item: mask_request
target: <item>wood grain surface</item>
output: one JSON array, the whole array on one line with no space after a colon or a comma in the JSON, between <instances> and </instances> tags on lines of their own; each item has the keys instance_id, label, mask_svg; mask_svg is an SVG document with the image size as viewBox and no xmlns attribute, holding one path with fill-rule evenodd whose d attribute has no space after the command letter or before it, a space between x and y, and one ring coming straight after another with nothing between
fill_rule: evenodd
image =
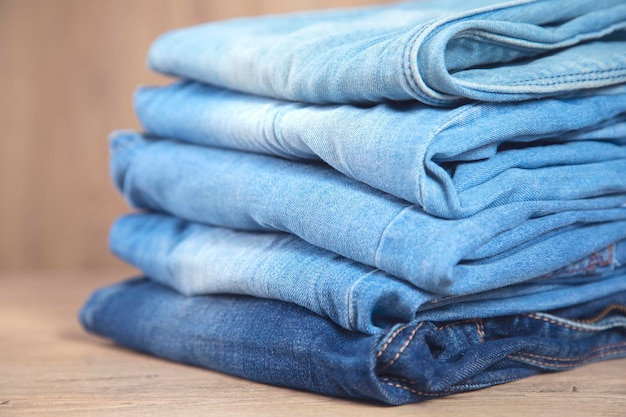
<instances>
[{"instance_id":1,"label":"wood grain surface","mask_svg":"<svg viewBox=\"0 0 626 417\"><path fill-rule=\"evenodd\" d=\"M454 395L417 404L395 407L359 403L260 384L206 370L169 362L120 348L108 341L86 334L77 323L77 311L93 289L123 279L119 275L88 272L33 274L17 273L0 275L0 416L7 416L268 416L482 416L543 416L585 416L622 417L626 408L626 359L598 363L566 372L540 375L515 382L473 392Z\"/></svg>"},{"instance_id":2,"label":"wood grain surface","mask_svg":"<svg viewBox=\"0 0 626 417\"><path fill-rule=\"evenodd\" d=\"M167 79L150 73L145 67L146 51L152 40L166 30L208 21L238 16L373 3L373 0L317 0L313 1L247 0L212 1L202 0L0 0L0 198L0 270L73 268L80 267L121 267L106 249L107 228L116 216L128 210L111 186L107 170L107 136L113 129L138 127L131 105L131 97L136 85L162 83Z\"/></svg>"}]
</instances>

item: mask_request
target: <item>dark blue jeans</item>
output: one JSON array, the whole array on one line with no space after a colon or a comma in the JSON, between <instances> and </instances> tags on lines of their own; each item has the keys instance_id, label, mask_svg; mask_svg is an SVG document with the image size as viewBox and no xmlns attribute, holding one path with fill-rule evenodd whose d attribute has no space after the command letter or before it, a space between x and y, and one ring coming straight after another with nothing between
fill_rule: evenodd
<instances>
[{"instance_id":1,"label":"dark blue jeans","mask_svg":"<svg viewBox=\"0 0 626 417\"><path fill-rule=\"evenodd\" d=\"M302 307L279 301L240 296L210 296L186 297L147 279L135 279L99 290L87 301L80 314L81 322L89 331L112 339L124 346L175 361L208 368L262 382L312 391L335 396L380 401L390 404L403 404L504 383L542 372L565 370L590 362L626 356L626 291L572 307L546 312L447 322L417 321L393 326L371 336L344 329Z\"/></svg>"}]
</instances>

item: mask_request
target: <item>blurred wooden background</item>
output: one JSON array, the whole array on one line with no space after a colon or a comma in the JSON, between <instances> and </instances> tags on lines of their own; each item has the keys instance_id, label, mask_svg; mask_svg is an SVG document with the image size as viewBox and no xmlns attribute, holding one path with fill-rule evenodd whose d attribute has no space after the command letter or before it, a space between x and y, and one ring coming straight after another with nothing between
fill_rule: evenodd
<instances>
[{"instance_id":1,"label":"blurred wooden background","mask_svg":"<svg viewBox=\"0 0 626 417\"><path fill-rule=\"evenodd\" d=\"M128 210L109 182L107 168L107 134L116 128L138 128L131 106L131 94L138 84L165 83L166 79L150 73L145 67L145 55L150 42L164 30L230 17L372 3L376 0L232 0L226 1L186 0L0 0L0 193L0 272L31 269L127 268L109 254L107 247L107 229L116 216Z\"/></svg>"}]
</instances>

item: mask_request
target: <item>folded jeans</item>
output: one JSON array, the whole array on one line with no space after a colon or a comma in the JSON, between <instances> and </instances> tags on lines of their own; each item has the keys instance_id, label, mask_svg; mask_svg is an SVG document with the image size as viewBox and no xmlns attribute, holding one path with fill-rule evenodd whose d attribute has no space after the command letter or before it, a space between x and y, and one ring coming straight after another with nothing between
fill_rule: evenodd
<instances>
[{"instance_id":1,"label":"folded jeans","mask_svg":"<svg viewBox=\"0 0 626 417\"><path fill-rule=\"evenodd\" d=\"M445 321L499 316L549 310L578 304L626 290L626 273L623 266L614 270L615 265L626 265L626 241L608 248L552 274L526 283L466 296L444 297L422 290L390 275L313 246L290 234L265 232L245 232L193 223L156 213L129 214L117 220L112 227L109 241L112 252L156 281L188 296L215 294L236 294L281 300L302 306L329 319L347 329L373 334L390 325L416 320Z\"/></svg>"},{"instance_id":2,"label":"folded jeans","mask_svg":"<svg viewBox=\"0 0 626 417\"><path fill-rule=\"evenodd\" d=\"M261 382L307 390L335 396L380 401L390 404L404 404L508 382L542 372L566 370L586 363L626 356L626 292L622 291L597 300L560 310L483 319L479 318L448 322L416 321L391 327L372 335L348 331L319 316L293 304L244 296L216 296L186 297L146 279L136 279L96 291L81 309L80 320L88 331L110 338L121 345L171 360L212 369Z\"/></svg>"},{"instance_id":3,"label":"folded jeans","mask_svg":"<svg viewBox=\"0 0 626 417\"><path fill-rule=\"evenodd\" d=\"M179 82L166 87L139 89L135 95L135 109L144 128L152 134L204 145L273 155L296 160L322 160L346 175L381 190L419 205L427 212L443 218L465 218L487 208L522 201L572 201L626 191L626 86L622 85L587 93L519 103L472 103L452 109L432 108L419 103L385 104L370 106L332 105L307 105L242 94L192 82Z\"/></svg>"},{"instance_id":4,"label":"folded jeans","mask_svg":"<svg viewBox=\"0 0 626 417\"><path fill-rule=\"evenodd\" d=\"M130 204L136 207L165 212L186 220L249 231L281 231L291 233L310 243L366 265L375 267L428 291L445 295L462 295L506 286L545 276L626 239L626 195L622 194L579 201L556 201L522 202L486 209L469 218L454 220L441 219L425 213L422 209L348 178L323 164L299 163L272 157L184 144L167 140L155 140L133 133L120 133L112 139L111 171L114 181Z\"/></svg>"},{"instance_id":5,"label":"folded jeans","mask_svg":"<svg viewBox=\"0 0 626 417\"><path fill-rule=\"evenodd\" d=\"M471 99L485 101L516 101L624 83L626 75L626 7L621 0L576 0L520 0L498 4L492 0L451 0L432 2L411 2L382 6L231 20L207 24L166 33L155 41L149 52L149 64L153 70L246 92L297 101L321 103L369 102L416 100L435 106L451 106Z\"/></svg>"}]
</instances>

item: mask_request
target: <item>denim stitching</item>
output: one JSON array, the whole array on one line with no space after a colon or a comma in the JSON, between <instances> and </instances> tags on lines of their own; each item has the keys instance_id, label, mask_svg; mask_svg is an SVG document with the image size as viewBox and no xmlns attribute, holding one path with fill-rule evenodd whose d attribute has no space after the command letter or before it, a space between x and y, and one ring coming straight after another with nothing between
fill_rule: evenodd
<instances>
[{"instance_id":1,"label":"denim stitching","mask_svg":"<svg viewBox=\"0 0 626 417\"><path fill-rule=\"evenodd\" d=\"M579 361L581 358L588 357L589 354L595 352L610 351L618 349L622 347L626 347L626 342L622 341L624 342L615 343L603 346L596 347L582 355L575 357L566 357L550 356L544 355L528 352L518 352L511 355L512 356L523 356L554 361L559 362L570 362Z\"/></svg>"},{"instance_id":2,"label":"denim stitching","mask_svg":"<svg viewBox=\"0 0 626 417\"><path fill-rule=\"evenodd\" d=\"M405 80L413 93L418 100L422 99L426 102L441 105L445 105L449 102L433 97L432 97L421 89L416 81L416 75L412 67L412 59L417 57L417 49L414 53L417 45L415 40L428 30L432 31L432 23L429 28L423 27L415 32L406 42L403 53L403 73Z\"/></svg>"},{"instance_id":3,"label":"denim stitching","mask_svg":"<svg viewBox=\"0 0 626 417\"><path fill-rule=\"evenodd\" d=\"M465 389L479 389L494 385L489 383L481 384L470 384L450 387L452 388L443 389L436 393L419 391L393 381L398 381L416 385L416 381L409 380L402 378L397 378L383 377L382 379L386 385L406 390L419 395L431 397L435 397L458 392ZM504 383L514 381L520 378L505 378L507 379L497 382L500 383Z\"/></svg>"},{"instance_id":4,"label":"denim stitching","mask_svg":"<svg viewBox=\"0 0 626 417\"><path fill-rule=\"evenodd\" d=\"M619 344L606 346L599 349L594 349L584 355L573 358L560 358L550 357L527 353L522 353L514 354L509 356L511 359L527 363L531 363L544 366L551 368L571 368L577 366L577 363L586 363L604 358L610 356L626 352L626 342L624 342ZM595 354L595 352L603 352L599 354Z\"/></svg>"},{"instance_id":5,"label":"denim stitching","mask_svg":"<svg viewBox=\"0 0 626 417\"><path fill-rule=\"evenodd\" d=\"M621 312L626 313L626 306L622 304L612 304L606 308L593 318L585 320L578 320L579 322L584 323L595 323L599 321L605 317L612 312L617 311Z\"/></svg>"},{"instance_id":6,"label":"denim stitching","mask_svg":"<svg viewBox=\"0 0 626 417\"><path fill-rule=\"evenodd\" d=\"M572 83L584 81L618 79L624 77L626 74L626 69L615 68L617 69L601 70L592 71L576 74L565 74L552 76L538 77L521 80L511 81L510 85L518 85L524 83L534 84L538 81L543 80L554 80L559 78L572 77L578 77L573 80L556 81L548 83L541 83L540 86L547 86ZM621 75L605 76L601 76L613 72L619 72ZM596 77L587 77L595 74L599 75Z\"/></svg>"},{"instance_id":7,"label":"denim stitching","mask_svg":"<svg viewBox=\"0 0 626 417\"><path fill-rule=\"evenodd\" d=\"M354 329L358 329L357 301L358 297L354 296L354 292L359 283L361 282L369 276L379 271L380 270L372 270L372 271L365 273L352 284L349 289L346 296L346 305L349 325ZM370 317L370 326L372 321Z\"/></svg>"},{"instance_id":8,"label":"denim stitching","mask_svg":"<svg viewBox=\"0 0 626 417\"><path fill-rule=\"evenodd\" d=\"M447 17L436 19L431 23L420 28L407 40L403 52L403 75L412 92L417 99L425 103L445 106L456 101L465 99L457 95L452 95L437 91L427 85L425 86L435 93L445 96L444 98L438 98L420 88L416 80L419 79L423 81L422 77L413 69L413 58L417 58L418 51L424 45L420 42L416 42L416 39L422 37L424 40L434 32L440 30L445 26L454 24L485 13L485 9L476 10L472 10L457 16L453 18ZM508 8L516 8L529 3L533 2L533 0L522 1L518 0L517 4L509 5L501 5L490 10L489 13Z\"/></svg>"},{"instance_id":9,"label":"denim stitching","mask_svg":"<svg viewBox=\"0 0 626 417\"><path fill-rule=\"evenodd\" d=\"M379 350L376 355L376 358L379 358L384 352L388 347L393 340L397 337L397 335L408 327L408 324L405 324L392 333L387 340Z\"/></svg>"},{"instance_id":10,"label":"denim stitching","mask_svg":"<svg viewBox=\"0 0 626 417\"><path fill-rule=\"evenodd\" d=\"M446 390L442 390L441 393L431 393L421 392L404 385L403 385L389 381L387 381L383 382L387 385L394 387L403 389L422 396L435 397L443 395L443 393L448 392L450 391Z\"/></svg>"},{"instance_id":11,"label":"denim stitching","mask_svg":"<svg viewBox=\"0 0 626 417\"><path fill-rule=\"evenodd\" d=\"M403 344L388 363L378 370L379 372L383 372L395 363L402 355L414 339L415 335L425 322L420 322L411 332L404 342ZM440 330L458 325L458 324L473 323L476 325L477 334L479 339L479 343L482 343L484 338L484 329L482 320L478 319L479 320L474 320L460 321L449 323L442 327L435 327L436 330ZM379 358L388 347L393 340L397 337L399 333L406 329L409 325L405 325L395 331L389 338L381 348L375 357Z\"/></svg>"},{"instance_id":12,"label":"denim stitching","mask_svg":"<svg viewBox=\"0 0 626 417\"><path fill-rule=\"evenodd\" d=\"M451 393L456 392L460 389L467 388L479 388L493 385L490 382L485 384L472 384L458 385L456 384L446 389L442 389L441 392L447 392ZM413 385L419 385L416 381L406 378L399 377L393 376L395 377L381 377L381 380L388 384L388 381L395 381ZM513 381L520 379L519 377L508 377L497 383L503 383ZM429 394L424 392L425 395L434 395L434 393ZM411 389L407 387L406 389Z\"/></svg>"},{"instance_id":13,"label":"denim stitching","mask_svg":"<svg viewBox=\"0 0 626 417\"><path fill-rule=\"evenodd\" d=\"M525 315L530 318L543 321L552 324L557 325L574 330L580 331L591 332L596 331L593 329L589 329L581 327L560 321L556 319L541 316L537 314L531 313L526 313ZM618 311L626 313L626 306L618 304L614 304L604 309L601 313L591 319L583 320L576 321L581 324L591 324L596 323L605 317L609 314L614 311Z\"/></svg>"},{"instance_id":14,"label":"denim stitching","mask_svg":"<svg viewBox=\"0 0 626 417\"><path fill-rule=\"evenodd\" d=\"M425 322L420 322L412 331L404 343L389 362L383 367L378 372L382 372L387 369L395 363L400 357L413 340L416 333L422 326Z\"/></svg>"}]
</instances>

